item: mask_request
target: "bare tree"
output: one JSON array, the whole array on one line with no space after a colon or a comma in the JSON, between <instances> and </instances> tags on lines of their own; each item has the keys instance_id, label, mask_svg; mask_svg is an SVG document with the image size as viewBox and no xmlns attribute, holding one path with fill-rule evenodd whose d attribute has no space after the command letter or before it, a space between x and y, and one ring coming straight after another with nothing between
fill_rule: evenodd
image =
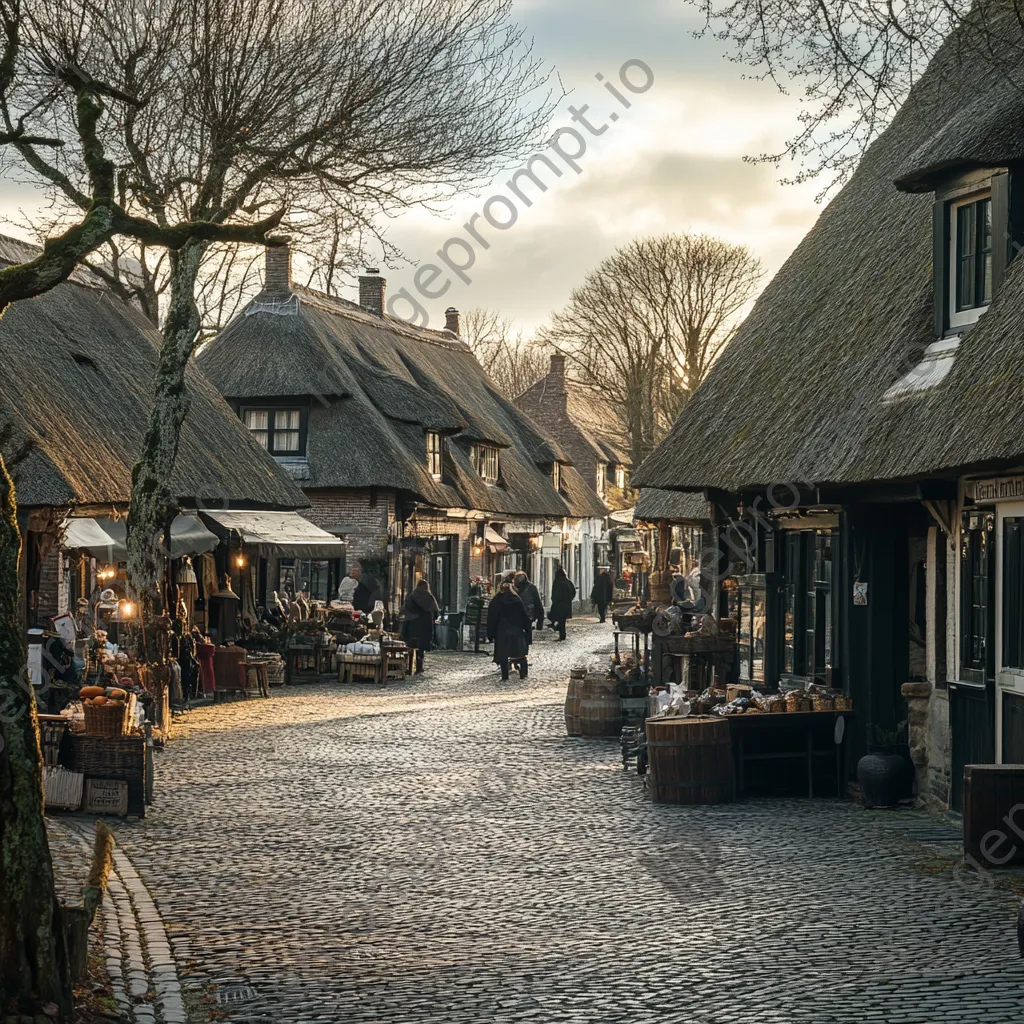
<instances>
[{"instance_id":1,"label":"bare tree","mask_svg":"<svg viewBox=\"0 0 1024 1024\"><path fill-rule=\"evenodd\" d=\"M291 231L313 231L341 210L345 222L373 226L375 216L407 205L443 199L486 179L496 162L527 153L547 122L549 106L541 75L520 30L510 22L510 0L382 0L357 6L343 0L124 0L37 0L36 45L42 66L89 63L126 95L145 97L145 103L127 108L105 140L119 169L119 200L160 224L173 218L218 223L285 207ZM129 581L145 608L157 600L161 561L153 541L173 508L169 482L188 401L183 374L203 326L195 294L210 243L191 241L168 255L162 307L164 339L151 422L135 472L128 525ZM34 146L18 146L26 161L70 205L81 208L86 197L79 185L85 169L80 162L44 158ZM53 104L48 110L53 121L64 126L77 117L69 105Z\"/></svg>"},{"instance_id":2,"label":"bare tree","mask_svg":"<svg viewBox=\"0 0 1024 1024\"><path fill-rule=\"evenodd\" d=\"M509 400L514 400L544 375L547 369L547 358L543 346L533 339L524 338L522 332L514 330L512 320L497 312L478 306L464 314L462 321L462 334L499 393Z\"/></svg>"},{"instance_id":3,"label":"bare tree","mask_svg":"<svg viewBox=\"0 0 1024 1024\"><path fill-rule=\"evenodd\" d=\"M705 14L706 30L734 45L736 58L776 84L784 92L798 88L804 100L798 131L781 152L763 154L754 159L777 162L788 156L803 163L794 182L824 174L823 196L844 181L852 172L868 145L884 130L937 50L955 32L963 58L982 61L1004 73L1009 87L1019 89L1018 75L1022 57L1019 39L1024 20L1024 2L1017 0L978 3L973 0L900 0L891 3L874 0L688 0Z\"/></svg>"},{"instance_id":4,"label":"bare tree","mask_svg":"<svg viewBox=\"0 0 1024 1024\"><path fill-rule=\"evenodd\" d=\"M636 240L621 248L591 272L543 334L546 340L566 354L574 377L619 411L628 431L633 465L639 465L671 424L694 389L699 385L735 329L738 314L753 296L761 266L745 247L702 235L667 235Z\"/></svg>"}]
</instances>

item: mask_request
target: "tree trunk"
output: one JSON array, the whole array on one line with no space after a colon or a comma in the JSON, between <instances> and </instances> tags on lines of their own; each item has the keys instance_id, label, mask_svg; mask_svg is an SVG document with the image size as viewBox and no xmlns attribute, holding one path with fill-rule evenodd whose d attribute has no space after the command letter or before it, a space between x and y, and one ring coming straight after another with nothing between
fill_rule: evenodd
<instances>
[{"instance_id":1,"label":"tree trunk","mask_svg":"<svg viewBox=\"0 0 1024 1024\"><path fill-rule=\"evenodd\" d=\"M53 871L43 815L42 762L35 702L26 666L26 655L18 613L20 538L13 481L0 457L0 859L0 1014L45 1014L61 1021L70 1021L72 1006L70 976L59 904L55 895Z\"/></svg>"},{"instance_id":2,"label":"tree trunk","mask_svg":"<svg viewBox=\"0 0 1024 1024\"><path fill-rule=\"evenodd\" d=\"M194 294L205 242L189 241L178 251L170 254L171 268L170 304L165 325L150 420L139 461L134 467L130 507L127 525L127 571L129 588L138 604L138 613L144 620L158 609L165 550L157 541L167 519L173 516L177 495L172 493L171 479L177 455L181 427L189 408L189 398L185 383L185 372L202 323Z\"/></svg>"}]
</instances>

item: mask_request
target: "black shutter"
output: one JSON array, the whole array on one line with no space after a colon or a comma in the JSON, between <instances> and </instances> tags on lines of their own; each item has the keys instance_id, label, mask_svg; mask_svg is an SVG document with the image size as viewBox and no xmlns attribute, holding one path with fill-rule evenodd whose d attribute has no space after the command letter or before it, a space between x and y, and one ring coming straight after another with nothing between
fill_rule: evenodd
<instances>
[{"instance_id":1,"label":"black shutter","mask_svg":"<svg viewBox=\"0 0 1024 1024\"><path fill-rule=\"evenodd\" d=\"M991 206L993 238L992 243L992 286L993 296L997 294L1005 275L1005 271L1009 258L1011 237L1010 228L1010 182L1008 173L1001 173L993 176L991 184Z\"/></svg>"},{"instance_id":2,"label":"black shutter","mask_svg":"<svg viewBox=\"0 0 1024 1024\"><path fill-rule=\"evenodd\" d=\"M947 202L937 200L933 205L933 329L936 337L942 337L946 329L948 302L948 267L949 261L947 244L949 212Z\"/></svg>"}]
</instances>

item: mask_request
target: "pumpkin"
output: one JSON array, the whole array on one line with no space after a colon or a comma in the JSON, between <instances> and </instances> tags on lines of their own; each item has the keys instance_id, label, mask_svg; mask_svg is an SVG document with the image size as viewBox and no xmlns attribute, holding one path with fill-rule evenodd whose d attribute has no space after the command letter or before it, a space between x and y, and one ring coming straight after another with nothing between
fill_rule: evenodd
<instances>
[{"instance_id":1,"label":"pumpkin","mask_svg":"<svg viewBox=\"0 0 1024 1024\"><path fill-rule=\"evenodd\" d=\"M92 698L99 696L104 696L106 691L103 687L97 686L85 686L80 689L80 694L81 699Z\"/></svg>"},{"instance_id":2,"label":"pumpkin","mask_svg":"<svg viewBox=\"0 0 1024 1024\"><path fill-rule=\"evenodd\" d=\"M108 688L105 695L109 698L116 700L123 701L127 698L127 694L125 690L120 688Z\"/></svg>"},{"instance_id":3,"label":"pumpkin","mask_svg":"<svg viewBox=\"0 0 1024 1024\"><path fill-rule=\"evenodd\" d=\"M104 695L100 695L93 698L91 702L94 706L101 706L107 704L108 698Z\"/></svg>"}]
</instances>

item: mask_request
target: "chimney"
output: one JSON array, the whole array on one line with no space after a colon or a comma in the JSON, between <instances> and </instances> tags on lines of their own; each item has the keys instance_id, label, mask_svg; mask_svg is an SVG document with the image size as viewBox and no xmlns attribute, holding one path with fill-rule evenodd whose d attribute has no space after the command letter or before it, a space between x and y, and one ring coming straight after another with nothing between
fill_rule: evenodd
<instances>
[{"instance_id":1,"label":"chimney","mask_svg":"<svg viewBox=\"0 0 1024 1024\"><path fill-rule=\"evenodd\" d=\"M447 330L457 336L460 336L460 312L454 307L448 307L445 312L445 326Z\"/></svg>"},{"instance_id":2,"label":"chimney","mask_svg":"<svg viewBox=\"0 0 1024 1024\"><path fill-rule=\"evenodd\" d=\"M291 262L292 255L288 239L283 239L284 244L265 248L264 294L289 295L292 287Z\"/></svg>"},{"instance_id":3,"label":"chimney","mask_svg":"<svg viewBox=\"0 0 1024 1024\"><path fill-rule=\"evenodd\" d=\"M560 353L553 353L550 358L550 363L549 376L555 384L563 388L565 383L565 369L566 359L564 355Z\"/></svg>"},{"instance_id":4,"label":"chimney","mask_svg":"<svg viewBox=\"0 0 1024 1024\"><path fill-rule=\"evenodd\" d=\"M379 277L379 268L366 268L365 275L359 277L359 305L365 309L380 317L384 317L386 286L386 279Z\"/></svg>"}]
</instances>

